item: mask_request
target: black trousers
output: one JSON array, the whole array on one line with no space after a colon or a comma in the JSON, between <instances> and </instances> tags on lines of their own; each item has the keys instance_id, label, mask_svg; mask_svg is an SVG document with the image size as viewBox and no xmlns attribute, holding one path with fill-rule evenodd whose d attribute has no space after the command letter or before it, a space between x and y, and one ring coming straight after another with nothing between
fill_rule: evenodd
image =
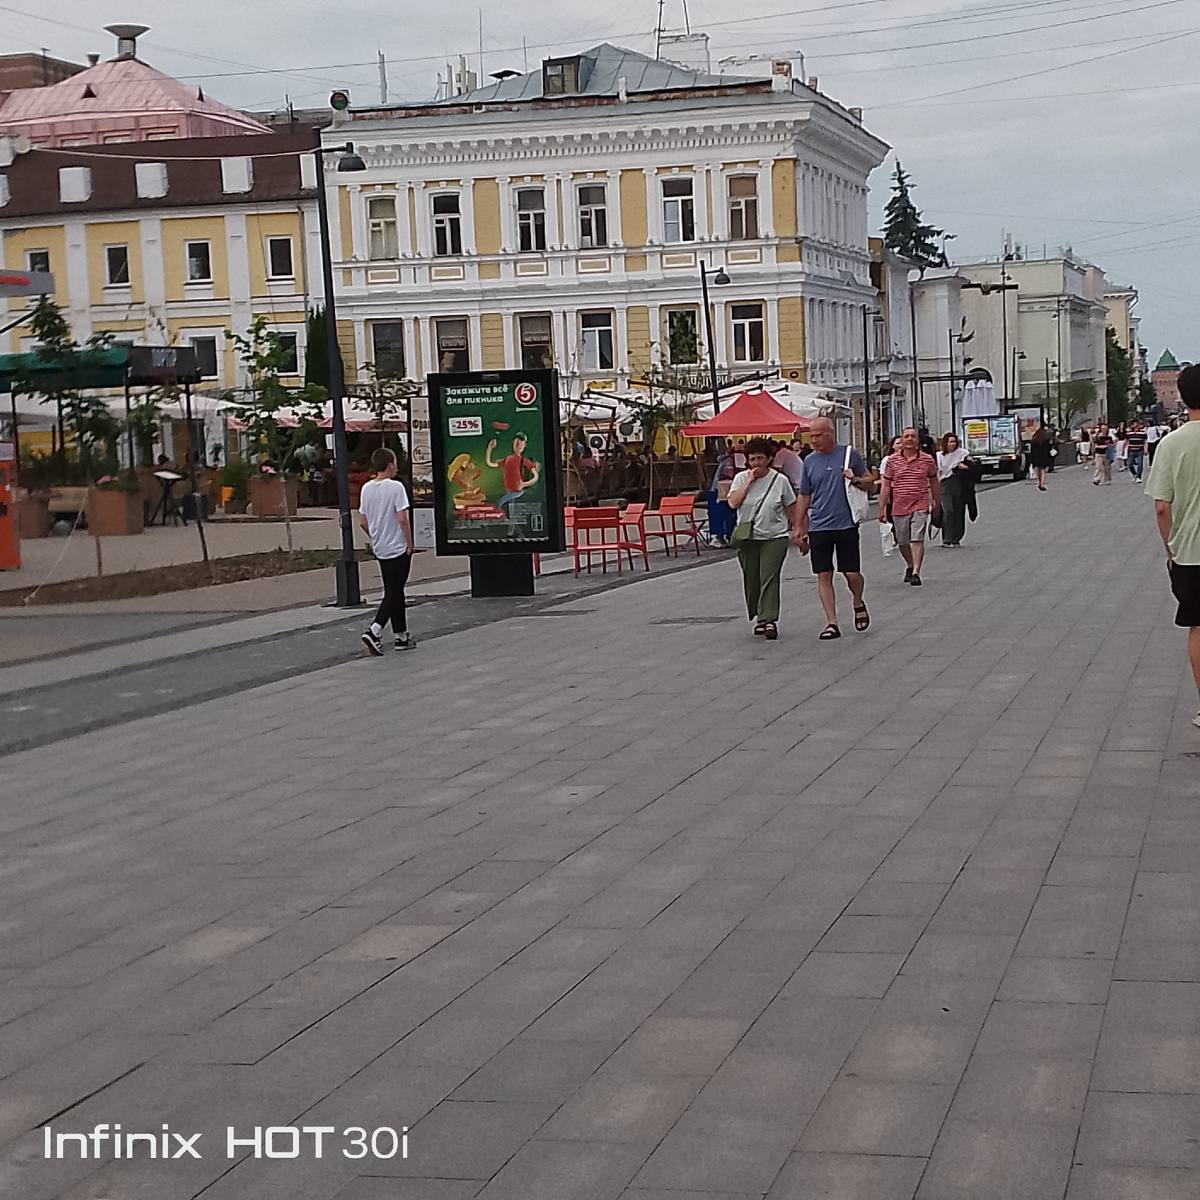
<instances>
[{"instance_id":1,"label":"black trousers","mask_svg":"<svg viewBox=\"0 0 1200 1200\"><path fill-rule=\"evenodd\" d=\"M384 595L375 617L375 623L384 628L391 622L394 634L406 632L406 613L404 589L408 578L411 564L411 555L406 553L394 558L377 560L380 569L384 590Z\"/></svg>"}]
</instances>

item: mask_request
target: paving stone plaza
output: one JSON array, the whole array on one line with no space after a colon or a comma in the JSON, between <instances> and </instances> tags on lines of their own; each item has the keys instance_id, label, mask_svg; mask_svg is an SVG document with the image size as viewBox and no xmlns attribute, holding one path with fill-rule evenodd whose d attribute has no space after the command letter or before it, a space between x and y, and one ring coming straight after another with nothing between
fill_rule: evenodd
<instances>
[{"instance_id":1,"label":"paving stone plaza","mask_svg":"<svg viewBox=\"0 0 1200 1200\"><path fill-rule=\"evenodd\" d=\"M0 1195L24 1200L940 1200L1195 1200L1200 1178L1200 730L1150 502L1123 476L1100 490L1070 469L1039 494L1031 482L986 492L961 550L930 549L922 590L903 586L900 558L881 559L874 527L864 529L870 632L854 635L844 591L841 641L817 642L824 621L806 561L793 553L786 568L779 642L755 640L741 612L738 566L727 559L423 641L417 653L346 663L0 758ZM113 1158L114 1127L170 1137L168 1157Z\"/></svg>"}]
</instances>

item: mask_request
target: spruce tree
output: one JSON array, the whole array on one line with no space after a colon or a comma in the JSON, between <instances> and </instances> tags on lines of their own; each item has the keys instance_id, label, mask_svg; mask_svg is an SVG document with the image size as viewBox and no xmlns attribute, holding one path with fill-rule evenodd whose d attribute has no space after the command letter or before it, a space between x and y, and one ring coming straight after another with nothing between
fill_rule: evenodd
<instances>
[{"instance_id":1,"label":"spruce tree","mask_svg":"<svg viewBox=\"0 0 1200 1200\"><path fill-rule=\"evenodd\" d=\"M922 267L947 265L947 258L936 241L944 231L922 222L920 212L912 200L910 179L897 159L893 180L893 194L885 208L884 243L887 248Z\"/></svg>"}]
</instances>

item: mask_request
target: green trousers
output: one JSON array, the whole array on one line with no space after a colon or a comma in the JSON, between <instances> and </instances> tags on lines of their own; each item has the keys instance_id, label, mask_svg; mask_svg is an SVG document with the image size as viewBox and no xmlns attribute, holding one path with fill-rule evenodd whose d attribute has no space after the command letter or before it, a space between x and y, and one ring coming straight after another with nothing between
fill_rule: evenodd
<instances>
[{"instance_id":1,"label":"green trousers","mask_svg":"<svg viewBox=\"0 0 1200 1200\"><path fill-rule=\"evenodd\" d=\"M763 621L778 622L780 606L780 576L791 539L786 536L767 540L751 541L738 547L738 555L743 577L748 616Z\"/></svg>"}]
</instances>

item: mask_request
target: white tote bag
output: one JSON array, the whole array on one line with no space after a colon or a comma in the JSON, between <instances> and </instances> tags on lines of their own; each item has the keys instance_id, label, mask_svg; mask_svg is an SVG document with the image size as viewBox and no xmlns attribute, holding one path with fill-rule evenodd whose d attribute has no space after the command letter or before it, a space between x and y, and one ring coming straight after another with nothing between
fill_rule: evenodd
<instances>
[{"instance_id":1,"label":"white tote bag","mask_svg":"<svg viewBox=\"0 0 1200 1200\"><path fill-rule=\"evenodd\" d=\"M850 480L846 479L844 483L851 514L856 525L861 525L870 517L870 497L866 491L858 487ZM852 448L847 445L844 466L845 470L850 468Z\"/></svg>"}]
</instances>

